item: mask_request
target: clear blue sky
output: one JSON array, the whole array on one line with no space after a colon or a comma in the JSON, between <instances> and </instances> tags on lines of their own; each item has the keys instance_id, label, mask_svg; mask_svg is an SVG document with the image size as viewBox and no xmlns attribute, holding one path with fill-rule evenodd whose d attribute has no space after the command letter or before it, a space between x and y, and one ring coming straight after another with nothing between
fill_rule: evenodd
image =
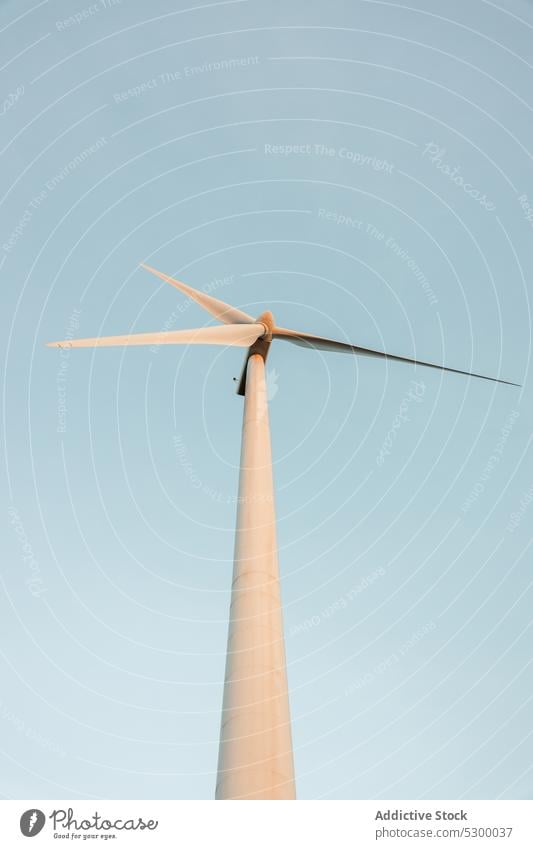
<instances>
[{"instance_id":1,"label":"clear blue sky","mask_svg":"<svg viewBox=\"0 0 533 849\"><path fill-rule=\"evenodd\" d=\"M254 314L271 307L279 324L517 381L523 390L395 364L314 353L279 342L268 362L282 580L298 794L302 798L531 798L533 791L531 716L531 534L533 484L530 349L533 214L532 115L533 9L525 0L425 2L226 2L3 0L0 4L1 81L0 272L2 286L1 337L5 360L3 450L0 754L0 796L18 798L212 798L214 789L232 558L242 401L234 392L243 354L239 350L173 348L60 352L43 347L48 339L201 326L208 318L178 293L137 267L144 260Z\"/></svg>"}]
</instances>

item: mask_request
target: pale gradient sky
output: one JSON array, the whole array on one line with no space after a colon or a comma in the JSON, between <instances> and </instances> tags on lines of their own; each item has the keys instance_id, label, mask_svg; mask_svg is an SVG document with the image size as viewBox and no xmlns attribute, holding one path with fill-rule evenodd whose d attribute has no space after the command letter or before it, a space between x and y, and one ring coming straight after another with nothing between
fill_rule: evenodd
<instances>
[{"instance_id":1,"label":"pale gradient sky","mask_svg":"<svg viewBox=\"0 0 533 849\"><path fill-rule=\"evenodd\" d=\"M523 390L431 371L274 345L268 362L282 580L298 795L302 798L530 798L533 793L531 718L531 534L533 482L530 356L533 180L531 147L533 7L523 0L403 4L376 0L201 3L1 0L0 220L1 336L6 365L4 385L0 747L0 796L7 798L213 798L230 586L242 401L234 392L243 352L211 348L74 351L66 357L43 346L50 339L201 326L207 318L199 308L137 266L143 260L252 313L271 308L280 324L517 381Z\"/></svg>"}]
</instances>

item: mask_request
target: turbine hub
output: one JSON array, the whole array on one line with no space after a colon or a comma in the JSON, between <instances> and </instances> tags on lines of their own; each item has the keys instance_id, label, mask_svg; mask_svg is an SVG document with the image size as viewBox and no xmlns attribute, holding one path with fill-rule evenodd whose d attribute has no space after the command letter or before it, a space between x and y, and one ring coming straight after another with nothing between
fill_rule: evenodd
<instances>
[{"instance_id":1,"label":"turbine hub","mask_svg":"<svg viewBox=\"0 0 533 849\"><path fill-rule=\"evenodd\" d=\"M257 318L257 322L263 325L265 329L265 336L272 338L272 334L274 327L274 319L273 315L271 311L265 311Z\"/></svg>"}]
</instances>

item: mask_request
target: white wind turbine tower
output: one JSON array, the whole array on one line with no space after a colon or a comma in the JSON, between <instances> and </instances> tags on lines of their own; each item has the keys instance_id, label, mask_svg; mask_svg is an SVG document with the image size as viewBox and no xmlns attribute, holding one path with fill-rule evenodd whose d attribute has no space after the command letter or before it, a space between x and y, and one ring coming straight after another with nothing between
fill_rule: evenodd
<instances>
[{"instance_id":1,"label":"white wind turbine tower","mask_svg":"<svg viewBox=\"0 0 533 849\"><path fill-rule=\"evenodd\" d=\"M270 435L265 377L265 362L272 340L281 340L320 350L346 353L418 365L513 385L509 382L361 347L276 326L271 312L265 312L255 319L244 312L172 278L144 264L146 269L172 285L195 301L223 324L199 329L135 334L53 342L51 346L67 348L167 344L236 346L248 348L237 393L244 396L244 408L234 562L216 793L216 799L295 799L295 785L278 565Z\"/></svg>"}]
</instances>

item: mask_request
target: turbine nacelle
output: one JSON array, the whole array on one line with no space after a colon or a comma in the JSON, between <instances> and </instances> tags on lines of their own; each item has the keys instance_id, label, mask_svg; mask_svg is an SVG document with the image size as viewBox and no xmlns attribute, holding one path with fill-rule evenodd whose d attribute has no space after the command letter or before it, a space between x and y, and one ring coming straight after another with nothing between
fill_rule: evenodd
<instances>
[{"instance_id":1,"label":"turbine nacelle","mask_svg":"<svg viewBox=\"0 0 533 849\"><path fill-rule=\"evenodd\" d=\"M271 311L264 311L256 320L256 324L262 325L266 331L249 348L246 356L238 383L237 394L244 396L245 394L247 369L249 360L252 355L258 354L266 361L275 329L274 318Z\"/></svg>"}]
</instances>

